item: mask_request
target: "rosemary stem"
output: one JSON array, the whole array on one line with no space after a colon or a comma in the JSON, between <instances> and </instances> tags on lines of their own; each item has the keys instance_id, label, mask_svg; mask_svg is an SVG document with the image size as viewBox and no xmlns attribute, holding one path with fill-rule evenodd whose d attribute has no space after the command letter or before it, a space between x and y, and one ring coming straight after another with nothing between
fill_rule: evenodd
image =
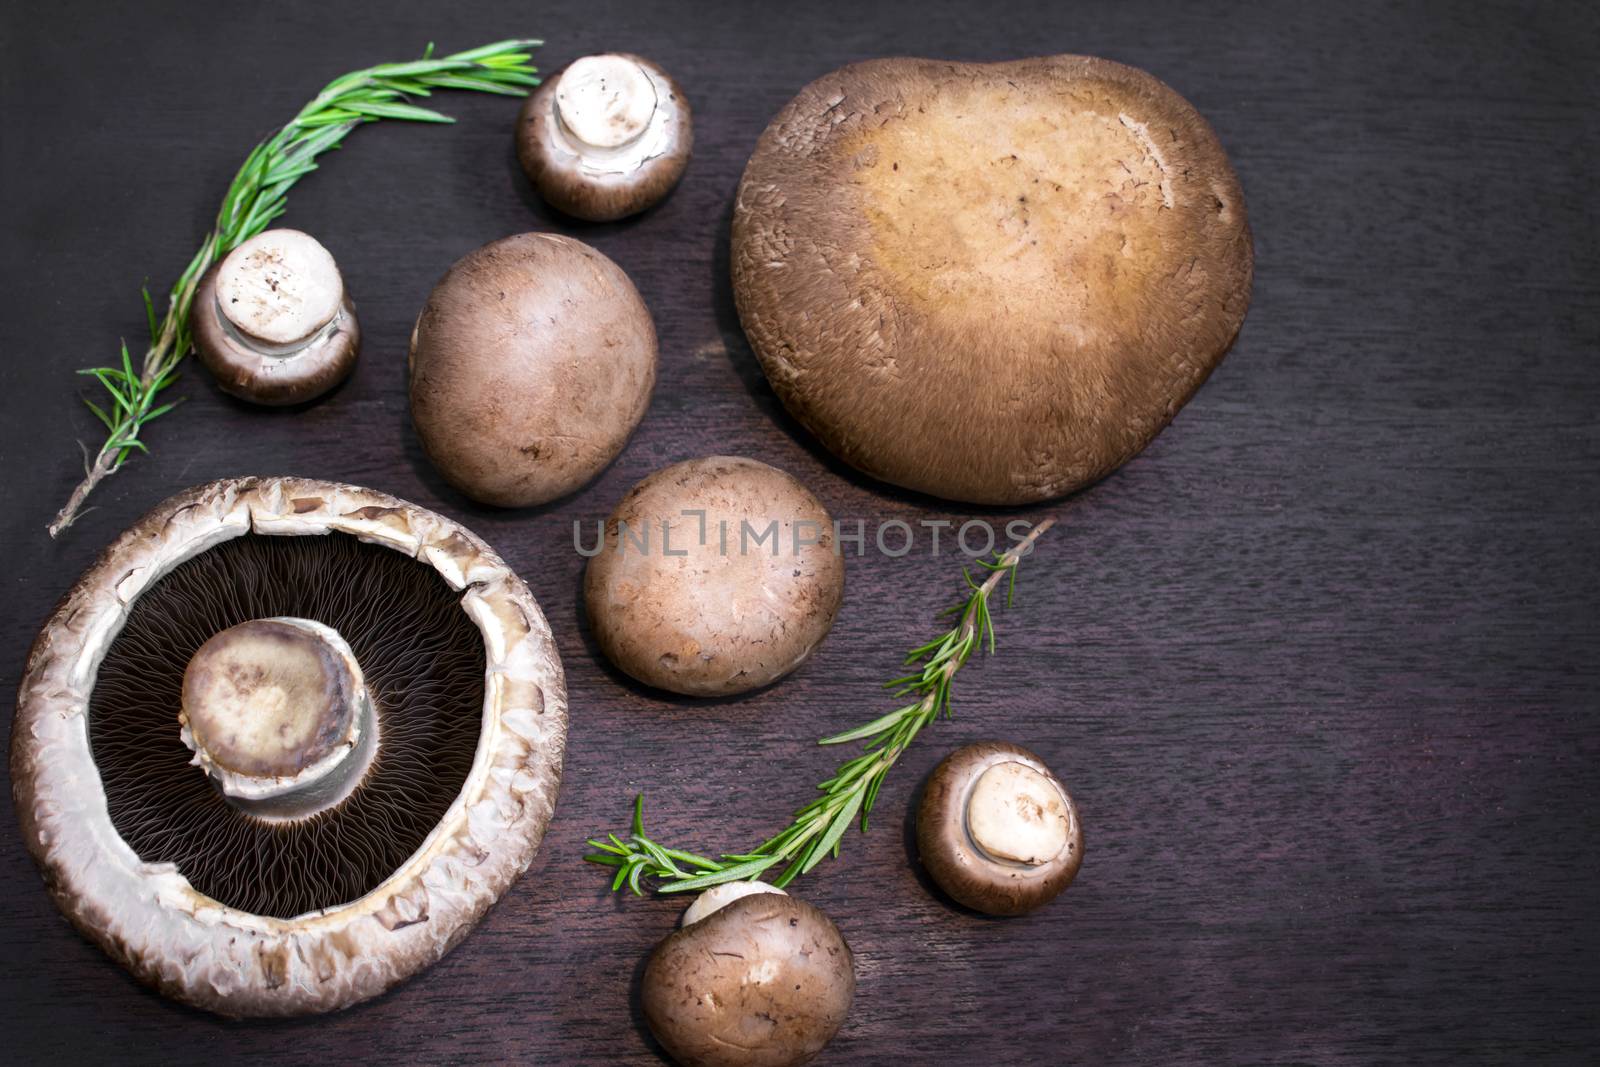
<instances>
[{"instance_id":1,"label":"rosemary stem","mask_svg":"<svg viewBox=\"0 0 1600 1067\"><path fill-rule=\"evenodd\" d=\"M979 593L985 602L1001 579L1012 571L1023 556L1029 553L1037 539L1055 524L1055 517L1047 517L1031 529L1028 534L1002 556L987 579L980 586ZM976 631L973 616L978 604L978 598L974 597L963 616L964 636L969 637ZM949 670L947 677L955 672Z\"/></svg>"},{"instance_id":2,"label":"rosemary stem","mask_svg":"<svg viewBox=\"0 0 1600 1067\"><path fill-rule=\"evenodd\" d=\"M177 362L170 359L181 322L187 315L198 280L212 265L220 236L214 229L185 272L184 281L169 299L168 306L159 334L146 352L141 364L139 405L131 411L118 407L115 424L85 475L46 529L53 540L72 525L80 515L84 500L103 479L117 470L128 447L118 444L143 421L156 394L155 381Z\"/></svg>"},{"instance_id":3,"label":"rosemary stem","mask_svg":"<svg viewBox=\"0 0 1600 1067\"><path fill-rule=\"evenodd\" d=\"M82 505L89 493L108 475L114 470L114 453L103 447L91 465L86 465L85 475L73 491L66 504L62 507L48 527L49 535L54 538L71 525L82 512Z\"/></svg>"}]
</instances>

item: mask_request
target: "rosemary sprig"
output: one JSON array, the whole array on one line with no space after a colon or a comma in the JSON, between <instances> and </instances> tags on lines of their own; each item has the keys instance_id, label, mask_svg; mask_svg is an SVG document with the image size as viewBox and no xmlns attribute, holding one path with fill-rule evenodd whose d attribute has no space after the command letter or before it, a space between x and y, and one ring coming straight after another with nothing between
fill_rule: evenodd
<instances>
[{"instance_id":1,"label":"rosemary sprig","mask_svg":"<svg viewBox=\"0 0 1600 1067\"><path fill-rule=\"evenodd\" d=\"M635 797L630 833L624 839L614 833L586 842L598 851L583 856L586 861L616 870L610 887L614 892L625 885L636 894L643 894L643 879L654 879L659 893L696 892L720 883L753 879L783 864L772 884L781 888L812 869L827 855L839 856L844 832L857 820L863 834L885 776L922 730L941 716L951 717L952 678L985 643L993 654L995 638L989 598L1002 580L1007 582L1006 603L1011 604L1019 561L1055 520L1046 518L1006 552L977 563L990 573L980 584L966 571L967 596L944 613L958 616L953 628L908 653L903 663L910 670L884 684L909 702L873 721L820 740L823 746L865 741L862 752L840 764L832 777L818 785L819 795L796 811L789 826L748 853L724 853L717 859L661 845L644 832L642 794Z\"/></svg>"},{"instance_id":2,"label":"rosemary sprig","mask_svg":"<svg viewBox=\"0 0 1600 1067\"><path fill-rule=\"evenodd\" d=\"M217 215L214 227L170 291L165 316L160 318L147 287L143 292L150 342L137 369L124 340L119 365L90 368L78 372L96 379L110 398L105 407L85 398L85 402L107 429L107 438L91 463L85 453L85 475L48 527L50 537L57 537L79 517L85 498L104 478L118 471L134 450L149 451L140 436L149 423L172 409L175 402L157 403L176 378L179 366L190 350L189 309L197 284L212 264L242 242L260 232L285 212L287 192L299 179L317 169L316 157L335 147L359 124L386 119L439 123L454 122L446 115L406 102L405 98L429 96L433 89L458 89L521 96L538 83L530 52L542 41L513 38L435 60L431 43L420 60L380 65L350 73L331 82L286 125L255 147L237 173Z\"/></svg>"}]
</instances>

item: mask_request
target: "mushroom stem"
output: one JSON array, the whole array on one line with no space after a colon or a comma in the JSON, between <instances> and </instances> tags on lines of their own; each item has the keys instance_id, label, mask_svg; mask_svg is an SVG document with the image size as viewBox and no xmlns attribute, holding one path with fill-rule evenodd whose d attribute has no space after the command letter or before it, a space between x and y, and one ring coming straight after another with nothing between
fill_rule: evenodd
<instances>
[{"instance_id":1,"label":"mushroom stem","mask_svg":"<svg viewBox=\"0 0 1600 1067\"><path fill-rule=\"evenodd\" d=\"M966 830L977 847L995 860L1032 867L1047 863L1062 851L1068 841L1070 828L1064 799L1059 789L1044 775L1020 762L1005 762L992 765L977 780L965 806Z\"/></svg>"},{"instance_id":2,"label":"mushroom stem","mask_svg":"<svg viewBox=\"0 0 1600 1067\"><path fill-rule=\"evenodd\" d=\"M345 295L343 279L331 254L313 237L295 229L268 230L240 244L222 261L215 280L216 309L222 322L258 351L274 355L289 355L310 344L337 318Z\"/></svg>"},{"instance_id":3,"label":"mushroom stem","mask_svg":"<svg viewBox=\"0 0 1600 1067\"><path fill-rule=\"evenodd\" d=\"M556 92L556 111L564 129L587 149L610 150L619 149L640 137L649 126L657 106L657 93L651 79L639 64L626 56L607 54L583 57L573 62L561 75Z\"/></svg>"},{"instance_id":4,"label":"mushroom stem","mask_svg":"<svg viewBox=\"0 0 1600 1067\"><path fill-rule=\"evenodd\" d=\"M377 747L377 716L360 667L349 645L330 627L308 619L280 617L248 621L214 635L192 657L184 674L180 737L229 804L266 820L299 820L340 803L356 788L370 766Z\"/></svg>"},{"instance_id":5,"label":"mushroom stem","mask_svg":"<svg viewBox=\"0 0 1600 1067\"><path fill-rule=\"evenodd\" d=\"M219 296L213 308L225 337L250 353L271 359L287 359L307 352L330 337L339 330L343 317L342 309L338 310L325 322L303 338L284 344L268 344L251 335L230 316Z\"/></svg>"}]
</instances>

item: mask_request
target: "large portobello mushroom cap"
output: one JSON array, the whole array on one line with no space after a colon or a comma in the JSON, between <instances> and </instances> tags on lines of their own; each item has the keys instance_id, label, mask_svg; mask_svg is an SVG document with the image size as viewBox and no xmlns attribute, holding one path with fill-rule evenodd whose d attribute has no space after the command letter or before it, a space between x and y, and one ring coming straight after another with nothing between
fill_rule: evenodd
<instances>
[{"instance_id":1,"label":"large portobello mushroom cap","mask_svg":"<svg viewBox=\"0 0 1600 1067\"><path fill-rule=\"evenodd\" d=\"M768 126L743 175L733 219L731 271L741 321L764 370L788 410L837 455L876 478L946 498L982 504L1017 504L1057 497L1101 478L1138 453L1174 416L1224 356L1243 322L1251 289L1253 246L1239 184L1210 125L1175 91L1143 71L1092 57L1064 55L986 65L889 58L850 65L807 86Z\"/></svg>"},{"instance_id":2,"label":"large portobello mushroom cap","mask_svg":"<svg viewBox=\"0 0 1600 1067\"><path fill-rule=\"evenodd\" d=\"M437 960L460 940L533 859L551 815L559 785L566 726L564 677L548 625L526 586L483 541L445 517L370 489L295 478L245 478L205 484L164 502L113 543L68 594L33 644L12 730L11 773L22 833L58 906L79 930L141 979L178 1000L233 1017L332 1011L374 996Z\"/></svg>"}]
</instances>

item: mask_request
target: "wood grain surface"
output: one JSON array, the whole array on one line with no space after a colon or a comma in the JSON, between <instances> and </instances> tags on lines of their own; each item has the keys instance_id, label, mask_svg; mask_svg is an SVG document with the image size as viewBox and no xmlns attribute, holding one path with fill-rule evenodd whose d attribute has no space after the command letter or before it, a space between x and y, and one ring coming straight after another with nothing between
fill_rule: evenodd
<instances>
[{"instance_id":1,"label":"wood grain surface","mask_svg":"<svg viewBox=\"0 0 1600 1067\"><path fill-rule=\"evenodd\" d=\"M955 721L930 728L885 787L873 829L795 887L834 917L858 954L860 993L824 1064L1587 1061L1600 1034L1596 756L1600 705L1600 219L1594 198L1600 29L1593 5L955 4L488 4L20 4L0 15L1 455L6 504L0 520L0 678L9 689L48 610L111 536L172 491L222 475L288 473L361 482L443 511L483 534L525 577L552 619L571 685L572 739L558 814L535 866L449 958L384 998L332 1017L273 1024L222 1022L143 990L59 919L0 799L0 1055L13 1062L657 1062L633 989L646 952L675 923L681 900L616 898L579 858L586 835L623 827L632 793L647 788L653 829L687 848L742 849L776 829L831 763L814 738L887 709L876 687L958 588L959 558L944 551L848 560L846 601L832 637L795 677L743 700L703 703L642 692L600 661L580 615L572 520L601 518L628 487L659 465L711 452L746 454L794 472L843 520L959 520L972 513L874 484L833 463L779 408L739 331L725 272L729 204L744 162L766 122L802 84L848 61L893 53L988 61L1053 51L1097 53L1149 69L1191 99L1214 125L1241 175L1258 247L1254 304L1235 350L1167 433L1104 484L1022 517L1059 516L999 625L1001 653L962 674ZM337 255L360 310L365 348L355 378L325 401L284 413L234 403L193 366L178 388L187 402L147 433L152 451L105 484L86 518L57 544L43 528L79 474L78 440L98 441L73 368L107 361L143 328L138 285L164 290L192 253L243 153L333 76L356 66L524 34L542 35L547 70L596 49L647 53L680 79L695 106L697 147L684 184L659 209L622 225L580 226L543 207L513 161L511 100L438 97L458 126L365 128L294 193L286 222L319 235ZM403 354L412 322L434 280L459 256L493 238L537 228L591 241L630 272L655 315L662 343L661 380L647 419L617 463L573 498L511 513L472 506L431 472L408 425ZM1033 748L1069 783L1087 824L1087 862L1066 896L1025 920L989 921L948 904L917 871L906 818L920 780L951 747L992 736Z\"/></svg>"}]
</instances>

